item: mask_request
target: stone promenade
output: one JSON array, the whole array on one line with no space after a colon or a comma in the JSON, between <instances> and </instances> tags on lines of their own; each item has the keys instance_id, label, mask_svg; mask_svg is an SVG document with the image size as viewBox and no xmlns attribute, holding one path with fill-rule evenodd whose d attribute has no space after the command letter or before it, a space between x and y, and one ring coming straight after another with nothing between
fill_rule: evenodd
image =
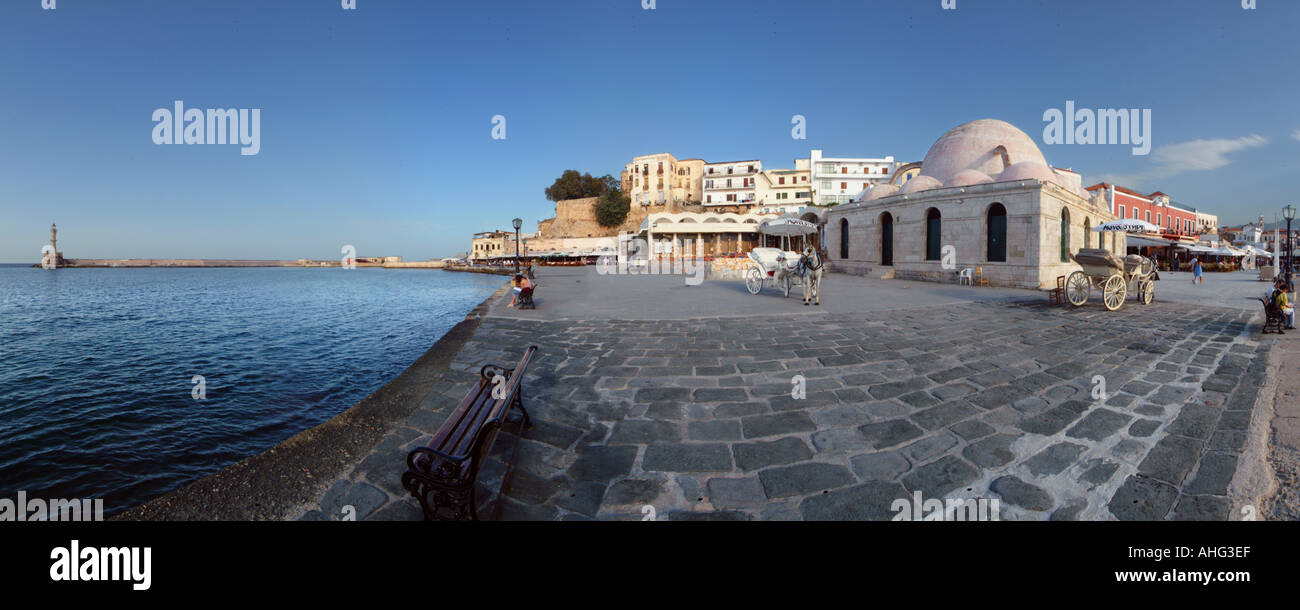
<instances>
[{"instance_id":1,"label":"stone promenade","mask_svg":"<svg viewBox=\"0 0 1300 610\"><path fill-rule=\"evenodd\" d=\"M840 314L811 308L792 313L675 320L557 320L487 317L423 405L330 490L303 519L336 518L342 506L354 506L360 519L419 519L419 507L399 485L407 450L426 441L467 390L482 363L512 364L529 343L542 348L525 381L525 403L536 425L522 433L514 466L502 463L514 439L499 439L500 452L482 475L485 517L538 520L641 520L651 507L659 520L877 520L893 518L892 502L901 498L998 498L1003 520L1237 519L1232 491L1273 340L1260 338L1252 309L1130 302L1112 313L1095 303L1079 308L1050 307L1038 298L956 303Z\"/></svg>"}]
</instances>

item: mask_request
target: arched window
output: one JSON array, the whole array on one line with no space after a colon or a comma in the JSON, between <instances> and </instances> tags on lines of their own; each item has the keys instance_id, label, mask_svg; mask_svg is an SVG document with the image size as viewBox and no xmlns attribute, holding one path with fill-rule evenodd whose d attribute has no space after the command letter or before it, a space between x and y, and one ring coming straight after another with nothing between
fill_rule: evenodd
<instances>
[{"instance_id":1,"label":"arched window","mask_svg":"<svg viewBox=\"0 0 1300 610\"><path fill-rule=\"evenodd\" d=\"M1068 209L1063 208L1061 213L1060 222L1060 262L1069 262L1070 248L1070 235L1069 214Z\"/></svg>"},{"instance_id":2,"label":"arched window","mask_svg":"<svg viewBox=\"0 0 1300 610\"><path fill-rule=\"evenodd\" d=\"M1084 235L1084 248L1092 248L1092 235L1091 228L1090 219L1086 218L1083 225Z\"/></svg>"},{"instance_id":3,"label":"arched window","mask_svg":"<svg viewBox=\"0 0 1300 610\"><path fill-rule=\"evenodd\" d=\"M849 257L849 224L847 220L842 218L840 222L840 259L846 259Z\"/></svg>"},{"instance_id":4,"label":"arched window","mask_svg":"<svg viewBox=\"0 0 1300 610\"><path fill-rule=\"evenodd\" d=\"M941 229L941 214L937 209L931 208L926 212L925 235L925 242L926 246L925 255L925 260L931 261L941 259L942 240Z\"/></svg>"},{"instance_id":5,"label":"arched window","mask_svg":"<svg viewBox=\"0 0 1300 610\"><path fill-rule=\"evenodd\" d=\"M989 262L1006 262L1007 223L1006 210L1000 203L993 203L989 208L986 214L986 257Z\"/></svg>"},{"instance_id":6,"label":"arched window","mask_svg":"<svg viewBox=\"0 0 1300 610\"><path fill-rule=\"evenodd\" d=\"M892 266L893 260L893 218L891 214L887 212L883 212L880 217L880 228L881 266Z\"/></svg>"}]
</instances>

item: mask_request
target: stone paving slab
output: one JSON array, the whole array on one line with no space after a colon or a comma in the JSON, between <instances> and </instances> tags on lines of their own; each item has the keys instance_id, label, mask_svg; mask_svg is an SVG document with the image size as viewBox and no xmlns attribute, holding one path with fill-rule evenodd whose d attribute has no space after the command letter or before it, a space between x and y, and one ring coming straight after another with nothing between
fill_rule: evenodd
<instances>
[{"instance_id":1,"label":"stone paving slab","mask_svg":"<svg viewBox=\"0 0 1300 610\"><path fill-rule=\"evenodd\" d=\"M529 343L542 347L525 380L525 403L536 425L522 432L517 461L507 469L500 450L481 479L483 514L501 519L556 520L641 520L648 505L660 519L890 519L892 502L920 492L924 498L1000 499L1002 519L1227 519L1232 508L1227 491L1244 447L1272 341L1262 340L1248 309L1129 303L1115 313L1096 306L1061 308L1034 302L965 302L902 310L671 320L539 320L487 317L422 406L323 498L321 516L349 502L368 519L419 519L418 506L399 485L407 450L427 440L487 362L512 362ZM800 377L804 396L790 394Z\"/></svg>"}]
</instances>

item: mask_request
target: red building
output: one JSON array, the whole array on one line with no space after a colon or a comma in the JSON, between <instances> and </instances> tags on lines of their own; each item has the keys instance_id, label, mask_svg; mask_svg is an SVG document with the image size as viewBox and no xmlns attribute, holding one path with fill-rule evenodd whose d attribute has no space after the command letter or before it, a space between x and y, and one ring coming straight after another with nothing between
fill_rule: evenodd
<instances>
[{"instance_id":1,"label":"red building","mask_svg":"<svg viewBox=\"0 0 1300 610\"><path fill-rule=\"evenodd\" d=\"M1199 235L1196 212L1182 208L1171 202L1168 196L1159 191L1144 195L1127 188L1102 182L1086 188L1092 193L1104 189L1112 212L1116 217L1142 220L1160 226L1162 236L1172 240L1180 239L1184 241L1195 240Z\"/></svg>"}]
</instances>

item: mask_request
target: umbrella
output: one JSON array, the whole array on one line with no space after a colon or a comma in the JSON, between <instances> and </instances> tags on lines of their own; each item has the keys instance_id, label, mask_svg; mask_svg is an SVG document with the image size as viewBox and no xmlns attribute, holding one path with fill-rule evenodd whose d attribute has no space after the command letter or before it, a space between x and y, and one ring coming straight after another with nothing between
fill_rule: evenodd
<instances>
[{"instance_id":1,"label":"umbrella","mask_svg":"<svg viewBox=\"0 0 1300 610\"><path fill-rule=\"evenodd\" d=\"M1092 229L1094 232L1125 232L1148 233L1158 233L1162 230L1158 226L1148 222L1136 219L1118 219L1105 223L1101 224Z\"/></svg>"},{"instance_id":2,"label":"umbrella","mask_svg":"<svg viewBox=\"0 0 1300 610\"><path fill-rule=\"evenodd\" d=\"M759 225L758 230L762 234L781 236L802 236L810 234L814 234L818 232L817 226L809 222L793 218L784 217L765 221Z\"/></svg>"}]
</instances>

